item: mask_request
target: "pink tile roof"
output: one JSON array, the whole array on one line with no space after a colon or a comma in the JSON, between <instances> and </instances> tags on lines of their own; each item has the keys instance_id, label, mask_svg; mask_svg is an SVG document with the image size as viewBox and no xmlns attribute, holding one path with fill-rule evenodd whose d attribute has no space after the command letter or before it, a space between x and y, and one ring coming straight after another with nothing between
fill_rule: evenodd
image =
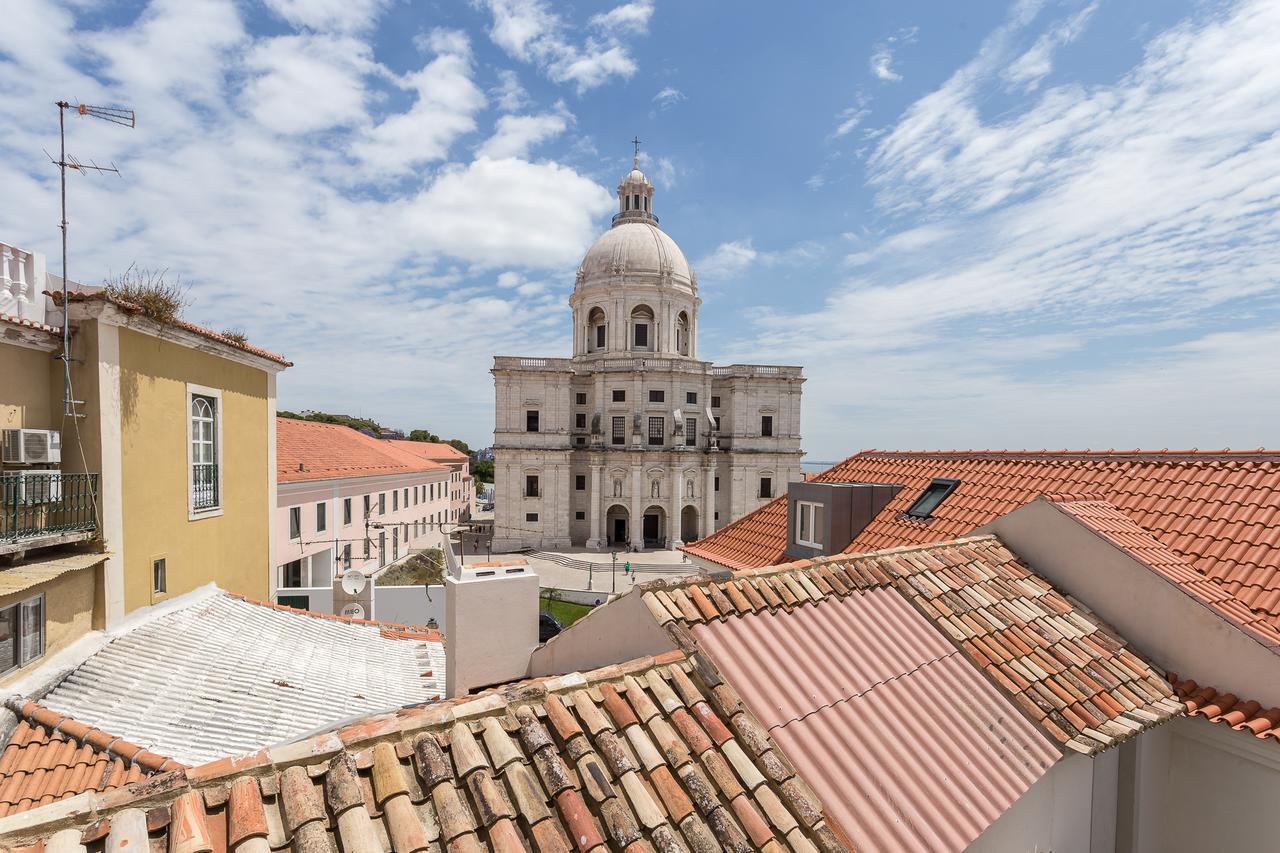
<instances>
[{"instance_id":1,"label":"pink tile roof","mask_svg":"<svg viewBox=\"0 0 1280 853\"><path fill-rule=\"evenodd\" d=\"M878 588L787 613L781 610L695 625L694 636L805 779L812 785L857 849L907 851L962 850L1059 760L1060 748L1033 724L894 588Z\"/></svg>"},{"instance_id":2,"label":"pink tile roof","mask_svg":"<svg viewBox=\"0 0 1280 853\"><path fill-rule=\"evenodd\" d=\"M276 417L277 447L276 454L277 478L280 483L410 473L422 473L446 470L444 465L395 447L398 443L376 439L345 426L281 417Z\"/></svg>"},{"instance_id":3,"label":"pink tile roof","mask_svg":"<svg viewBox=\"0 0 1280 853\"><path fill-rule=\"evenodd\" d=\"M862 452L817 475L816 482L865 482L903 485L896 497L844 550L848 553L940 541L963 535L1045 494L1090 495L1105 499L1203 577L1219 582L1225 592L1271 627L1280 630L1280 451L1034 451ZM690 553L736 570L772 565L785 561L787 502L784 496L684 549ZM926 521L905 516L905 511L933 478L955 478L961 482Z\"/></svg>"},{"instance_id":4,"label":"pink tile roof","mask_svg":"<svg viewBox=\"0 0 1280 853\"><path fill-rule=\"evenodd\" d=\"M442 463L455 463L469 460L469 456L451 445L443 443L421 442L404 439L392 439L385 443L395 446L401 450L423 458Z\"/></svg>"}]
</instances>

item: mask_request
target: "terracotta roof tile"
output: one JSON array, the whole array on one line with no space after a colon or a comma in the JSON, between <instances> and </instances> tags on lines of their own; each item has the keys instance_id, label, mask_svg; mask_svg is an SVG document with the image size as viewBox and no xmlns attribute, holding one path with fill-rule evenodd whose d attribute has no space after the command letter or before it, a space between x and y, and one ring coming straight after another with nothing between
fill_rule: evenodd
<instances>
[{"instance_id":1,"label":"terracotta roof tile","mask_svg":"<svg viewBox=\"0 0 1280 853\"><path fill-rule=\"evenodd\" d=\"M446 443L424 442L400 439L392 439L385 442L401 450L421 458L441 463L452 463L468 461L470 457L462 451Z\"/></svg>"},{"instance_id":2,"label":"terracotta roof tile","mask_svg":"<svg viewBox=\"0 0 1280 853\"><path fill-rule=\"evenodd\" d=\"M1106 501L1200 575L1220 582L1224 591L1255 616L1247 624L1280 632L1280 524L1273 523L1280 517L1280 451L1035 451L861 452L812 478L818 482L864 482L902 485L901 491L844 550L850 553L942 541L963 535L1045 494ZM684 549L689 553L738 571L784 562L787 503L785 495ZM955 478L961 483L926 520L910 518L904 512L933 478Z\"/></svg>"},{"instance_id":3,"label":"terracotta roof tile","mask_svg":"<svg viewBox=\"0 0 1280 853\"><path fill-rule=\"evenodd\" d=\"M1177 696L1185 705L1188 716L1201 717L1214 724L1225 725L1244 734L1280 743L1280 707L1268 708L1253 700L1243 700L1232 693L1220 693L1212 687L1202 686L1191 680L1179 680L1175 674L1170 673L1168 677Z\"/></svg>"},{"instance_id":4,"label":"terracotta roof tile","mask_svg":"<svg viewBox=\"0 0 1280 853\"><path fill-rule=\"evenodd\" d=\"M776 745L730 692L714 689L723 680L712 670L676 655L661 664L652 657L583 674L518 682L476 696L399 711L362 721L364 727L383 721L396 736L346 742L326 734L280 751L280 761L246 771L228 767L222 777L204 773L200 792L183 777L165 791L135 785L89 807L80 838L146 846L147 840L158 849L222 849L221 844L261 839L261 849L293 849L501 851L684 850L847 850L814 792L776 754ZM68 824L58 816L49 823L0 824L0 843L11 846L47 838Z\"/></svg>"},{"instance_id":5,"label":"terracotta roof tile","mask_svg":"<svg viewBox=\"0 0 1280 853\"><path fill-rule=\"evenodd\" d=\"M278 481L282 483L395 474L436 472L446 470L444 466L430 459L404 450L399 445L417 443L380 440L345 426L281 417L276 418L277 437L276 464Z\"/></svg>"},{"instance_id":6,"label":"terracotta roof tile","mask_svg":"<svg viewBox=\"0 0 1280 853\"><path fill-rule=\"evenodd\" d=\"M27 810L88 791L104 791L118 787L131 779L182 769L184 765L145 750L133 743L100 731L35 702L12 696L4 706L18 717L18 721L0 757L0 817Z\"/></svg>"},{"instance_id":7,"label":"terracotta roof tile","mask_svg":"<svg viewBox=\"0 0 1280 853\"><path fill-rule=\"evenodd\" d=\"M274 362L285 367L291 367L292 363L280 355L247 343L233 339L211 329L181 319L171 320L171 325L225 345ZM128 314L141 314L143 309L132 303L110 297L103 289L89 292L69 292L68 297L70 302L81 302L93 300L110 303ZM62 292L58 291L45 291L44 295L49 296L57 305L61 305Z\"/></svg>"}]
</instances>

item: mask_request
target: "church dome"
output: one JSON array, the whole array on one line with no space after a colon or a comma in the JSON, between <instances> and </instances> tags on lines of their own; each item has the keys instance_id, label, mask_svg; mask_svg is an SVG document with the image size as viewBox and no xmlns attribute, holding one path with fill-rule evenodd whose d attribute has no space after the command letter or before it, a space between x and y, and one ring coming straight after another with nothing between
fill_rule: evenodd
<instances>
[{"instance_id":1,"label":"church dome","mask_svg":"<svg viewBox=\"0 0 1280 853\"><path fill-rule=\"evenodd\" d=\"M650 278L688 289L693 290L693 278L688 262L678 245L652 221L619 221L608 231L604 233L586 253L578 272L578 286L614 281L618 276Z\"/></svg>"},{"instance_id":2,"label":"church dome","mask_svg":"<svg viewBox=\"0 0 1280 853\"><path fill-rule=\"evenodd\" d=\"M636 159L632 169L618 185L619 212L614 216L611 229L599 237L586 254L577 272L577 287L595 284L616 284L619 277L677 287L693 292L696 288L696 280L684 255L673 239L660 229L658 219L651 210L654 188L639 167Z\"/></svg>"}]
</instances>

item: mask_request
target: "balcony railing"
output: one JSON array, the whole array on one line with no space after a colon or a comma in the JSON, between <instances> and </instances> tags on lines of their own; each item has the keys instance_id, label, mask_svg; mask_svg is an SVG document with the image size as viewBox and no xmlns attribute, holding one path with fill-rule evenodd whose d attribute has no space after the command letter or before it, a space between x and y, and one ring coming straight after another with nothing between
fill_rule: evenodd
<instances>
[{"instance_id":1,"label":"balcony railing","mask_svg":"<svg viewBox=\"0 0 1280 853\"><path fill-rule=\"evenodd\" d=\"M47 538L56 538L75 533L91 534L98 529L95 509L99 475L95 473L73 473L11 471L0 474L0 546Z\"/></svg>"},{"instance_id":2,"label":"balcony railing","mask_svg":"<svg viewBox=\"0 0 1280 853\"><path fill-rule=\"evenodd\" d=\"M219 506L218 475L218 465L214 464L197 464L192 466L192 511L210 510Z\"/></svg>"}]
</instances>

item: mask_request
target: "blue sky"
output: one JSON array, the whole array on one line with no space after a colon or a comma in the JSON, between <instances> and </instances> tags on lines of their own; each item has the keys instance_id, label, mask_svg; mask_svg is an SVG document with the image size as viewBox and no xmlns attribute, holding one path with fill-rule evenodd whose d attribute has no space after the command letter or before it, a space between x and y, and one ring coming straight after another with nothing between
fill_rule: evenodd
<instances>
[{"instance_id":1,"label":"blue sky","mask_svg":"<svg viewBox=\"0 0 1280 853\"><path fill-rule=\"evenodd\" d=\"M1270 443L1280 411L1280 314L1278 310L1280 157L1280 11L1273 2L923 2L806 4L678 2L287 0L124 3L5 0L8 37L0 42L0 239L57 256L57 178L41 150L56 146L56 98L132 105L140 116L136 131L71 119L69 151L122 166L122 179L72 177L72 277L93 283L132 264L167 268L191 286L190 319L218 328L236 327L298 364L280 378L281 406L345 411L487 444L492 436L492 355L568 355L568 295L577 261L614 212L613 191L638 133L661 221L692 261L702 287L701 356L806 366L803 436L811 459L836 459L866 447L1252 447Z\"/></svg>"}]
</instances>

